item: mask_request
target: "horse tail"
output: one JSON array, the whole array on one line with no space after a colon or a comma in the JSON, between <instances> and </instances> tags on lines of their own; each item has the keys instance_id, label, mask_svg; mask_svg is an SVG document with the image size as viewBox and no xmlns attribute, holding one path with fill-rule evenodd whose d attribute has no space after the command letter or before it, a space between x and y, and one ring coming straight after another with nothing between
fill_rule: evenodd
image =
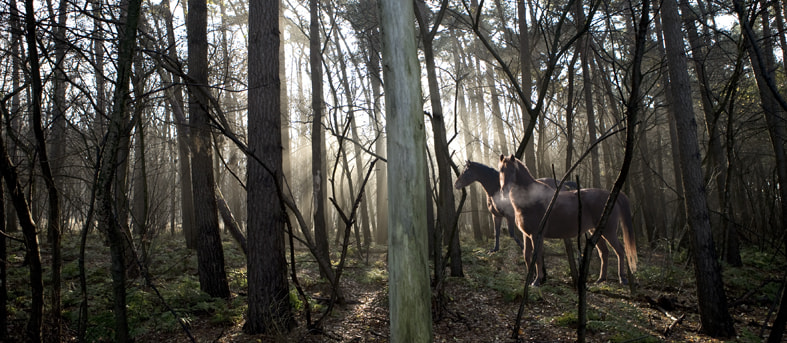
<instances>
[{"instance_id":1,"label":"horse tail","mask_svg":"<svg viewBox=\"0 0 787 343\"><path fill-rule=\"evenodd\" d=\"M619 195L617 200L621 215L620 219L620 223L623 227L623 234L626 256L632 273L636 272L638 259L636 243L632 222L632 218L629 199L622 191Z\"/></svg>"}]
</instances>

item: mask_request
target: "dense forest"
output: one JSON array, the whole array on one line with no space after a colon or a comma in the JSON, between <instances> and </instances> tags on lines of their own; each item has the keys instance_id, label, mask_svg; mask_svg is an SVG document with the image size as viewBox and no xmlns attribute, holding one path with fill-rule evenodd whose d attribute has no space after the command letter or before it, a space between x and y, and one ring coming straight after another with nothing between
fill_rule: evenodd
<instances>
[{"instance_id":1,"label":"dense forest","mask_svg":"<svg viewBox=\"0 0 787 343\"><path fill-rule=\"evenodd\" d=\"M419 0L222 0L212 1L0 0L0 258L0 341L55 342L214 342L641 341L782 341L787 323L787 234L784 229L787 212L787 100L787 3L780 0L551 1Z\"/></svg>"}]
</instances>

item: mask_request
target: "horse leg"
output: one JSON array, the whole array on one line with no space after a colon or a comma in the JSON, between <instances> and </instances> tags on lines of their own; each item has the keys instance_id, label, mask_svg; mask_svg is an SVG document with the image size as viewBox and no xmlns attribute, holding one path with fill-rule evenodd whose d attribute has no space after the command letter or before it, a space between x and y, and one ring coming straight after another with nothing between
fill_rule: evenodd
<instances>
[{"instance_id":1,"label":"horse leg","mask_svg":"<svg viewBox=\"0 0 787 343\"><path fill-rule=\"evenodd\" d=\"M495 243L494 248L489 252L497 252L499 249L499 242L501 226L502 221L502 217L493 215L494 228L495 232Z\"/></svg>"},{"instance_id":2,"label":"horse leg","mask_svg":"<svg viewBox=\"0 0 787 343\"><path fill-rule=\"evenodd\" d=\"M532 260L533 245L533 241L532 236L528 235L529 234L524 234L524 241L523 254L525 262L526 272L529 268Z\"/></svg>"},{"instance_id":3,"label":"horse leg","mask_svg":"<svg viewBox=\"0 0 787 343\"><path fill-rule=\"evenodd\" d=\"M516 226L514 222L511 220L507 220L507 225L510 236L515 240L518 246L522 249L524 248L522 240L523 234ZM499 226L498 229L499 231Z\"/></svg>"},{"instance_id":4,"label":"horse leg","mask_svg":"<svg viewBox=\"0 0 787 343\"><path fill-rule=\"evenodd\" d=\"M543 237L539 237L538 239L534 239L533 243L536 254L535 274L535 278L532 285L536 287L540 286L543 280L543 276L541 272L544 266L544 262L543 258L544 254L543 249L544 251L544 241Z\"/></svg>"},{"instance_id":5,"label":"horse leg","mask_svg":"<svg viewBox=\"0 0 787 343\"><path fill-rule=\"evenodd\" d=\"M625 285L628 283L626 275L625 262L626 255L623 246L616 235L603 235L604 239L611 245L615 252L617 257L618 263L618 270L619 280L621 284Z\"/></svg>"},{"instance_id":6,"label":"horse leg","mask_svg":"<svg viewBox=\"0 0 787 343\"><path fill-rule=\"evenodd\" d=\"M607 264L609 251L604 240L599 240L596 245L596 248L598 252L600 260L600 268L599 277L597 283L605 282L607 278Z\"/></svg>"}]
</instances>

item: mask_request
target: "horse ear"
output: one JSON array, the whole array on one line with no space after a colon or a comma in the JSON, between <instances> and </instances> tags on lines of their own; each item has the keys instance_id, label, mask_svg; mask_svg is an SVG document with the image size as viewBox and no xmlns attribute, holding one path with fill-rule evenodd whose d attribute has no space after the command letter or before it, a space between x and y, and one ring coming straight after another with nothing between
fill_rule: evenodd
<instances>
[{"instance_id":1,"label":"horse ear","mask_svg":"<svg viewBox=\"0 0 787 343\"><path fill-rule=\"evenodd\" d=\"M509 158L511 161L515 160L515 158L514 154L511 154Z\"/></svg>"},{"instance_id":2,"label":"horse ear","mask_svg":"<svg viewBox=\"0 0 787 343\"><path fill-rule=\"evenodd\" d=\"M504 161L505 159L505 157L502 153L500 156L500 162Z\"/></svg>"}]
</instances>

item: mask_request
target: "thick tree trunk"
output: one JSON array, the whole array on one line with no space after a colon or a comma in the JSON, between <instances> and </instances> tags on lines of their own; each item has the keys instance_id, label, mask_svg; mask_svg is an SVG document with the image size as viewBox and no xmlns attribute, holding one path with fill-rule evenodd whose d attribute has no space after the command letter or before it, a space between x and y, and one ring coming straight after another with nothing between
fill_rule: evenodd
<instances>
[{"instance_id":1,"label":"thick tree trunk","mask_svg":"<svg viewBox=\"0 0 787 343\"><path fill-rule=\"evenodd\" d=\"M230 295L226 273L224 267L224 255L218 225L218 215L215 192L216 185L213 170L213 154L209 121L209 102L207 98L208 71L207 54L208 49L207 38L207 5L205 0L188 1L187 29L188 41L189 104L189 123L192 129L192 187L195 206L195 221L199 237L197 243L198 268L201 290L213 297L228 298Z\"/></svg>"},{"instance_id":2,"label":"thick tree trunk","mask_svg":"<svg viewBox=\"0 0 787 343\"><path fill-rule=\"evenodd\" d=\"M690 84L676 0L665 0L662 4L662 21L670 83L670 113L676 125L678 141L673 143L679 145L680 166L685 194L685 208L691 232L690 236L695 258L695 271L699 310L703 331L712 337L732 337L735 333L732 319L728 311L721 273L721 268L716 258L707 205L707 200L702 173L696 122L692 105Z\"/></svg>"},{"instance_id":3,"label":"thick tree trunk","mask_svg":"<svg viewBox=\"0 0 787 343\"><path fill-rule=\"evenodd\" d=\"M280 95L282 80L279 73L279 49L280 41L278 19L279 4L274 0L254 0L249 3L249 97L249 148L261 159L264 166L250 158L247 168L248 176L248 194L247 198L248 218L248 253L247 257L249 292L248 317L243 331L251 334L288 332L294 325L289 300L289 292L287 280L287 262L285 256L284 221L285 212L278 197L277 187L281 186L282 179L281 120L281 100Z\"/></svg>"},{"instance_id":4,"label":"thick tree trunk","mask_svg":"<svg viewBox=\"0 0 787 343\"><path fill-rule=\"evenodd\" d=\"M418 62L414 22L413 1L405 0L381 0L382 40L385 84L388 142L388 179L390 184L397 185L389 190L389 252L388 256L389 284L390 342L430 342L432 338L431 306L426 233L422 228L426 226L425 212L427 201L425 197L425 181L423 175L426 148L420 86L420 68Z\"/></svg>"}]
</instances>

